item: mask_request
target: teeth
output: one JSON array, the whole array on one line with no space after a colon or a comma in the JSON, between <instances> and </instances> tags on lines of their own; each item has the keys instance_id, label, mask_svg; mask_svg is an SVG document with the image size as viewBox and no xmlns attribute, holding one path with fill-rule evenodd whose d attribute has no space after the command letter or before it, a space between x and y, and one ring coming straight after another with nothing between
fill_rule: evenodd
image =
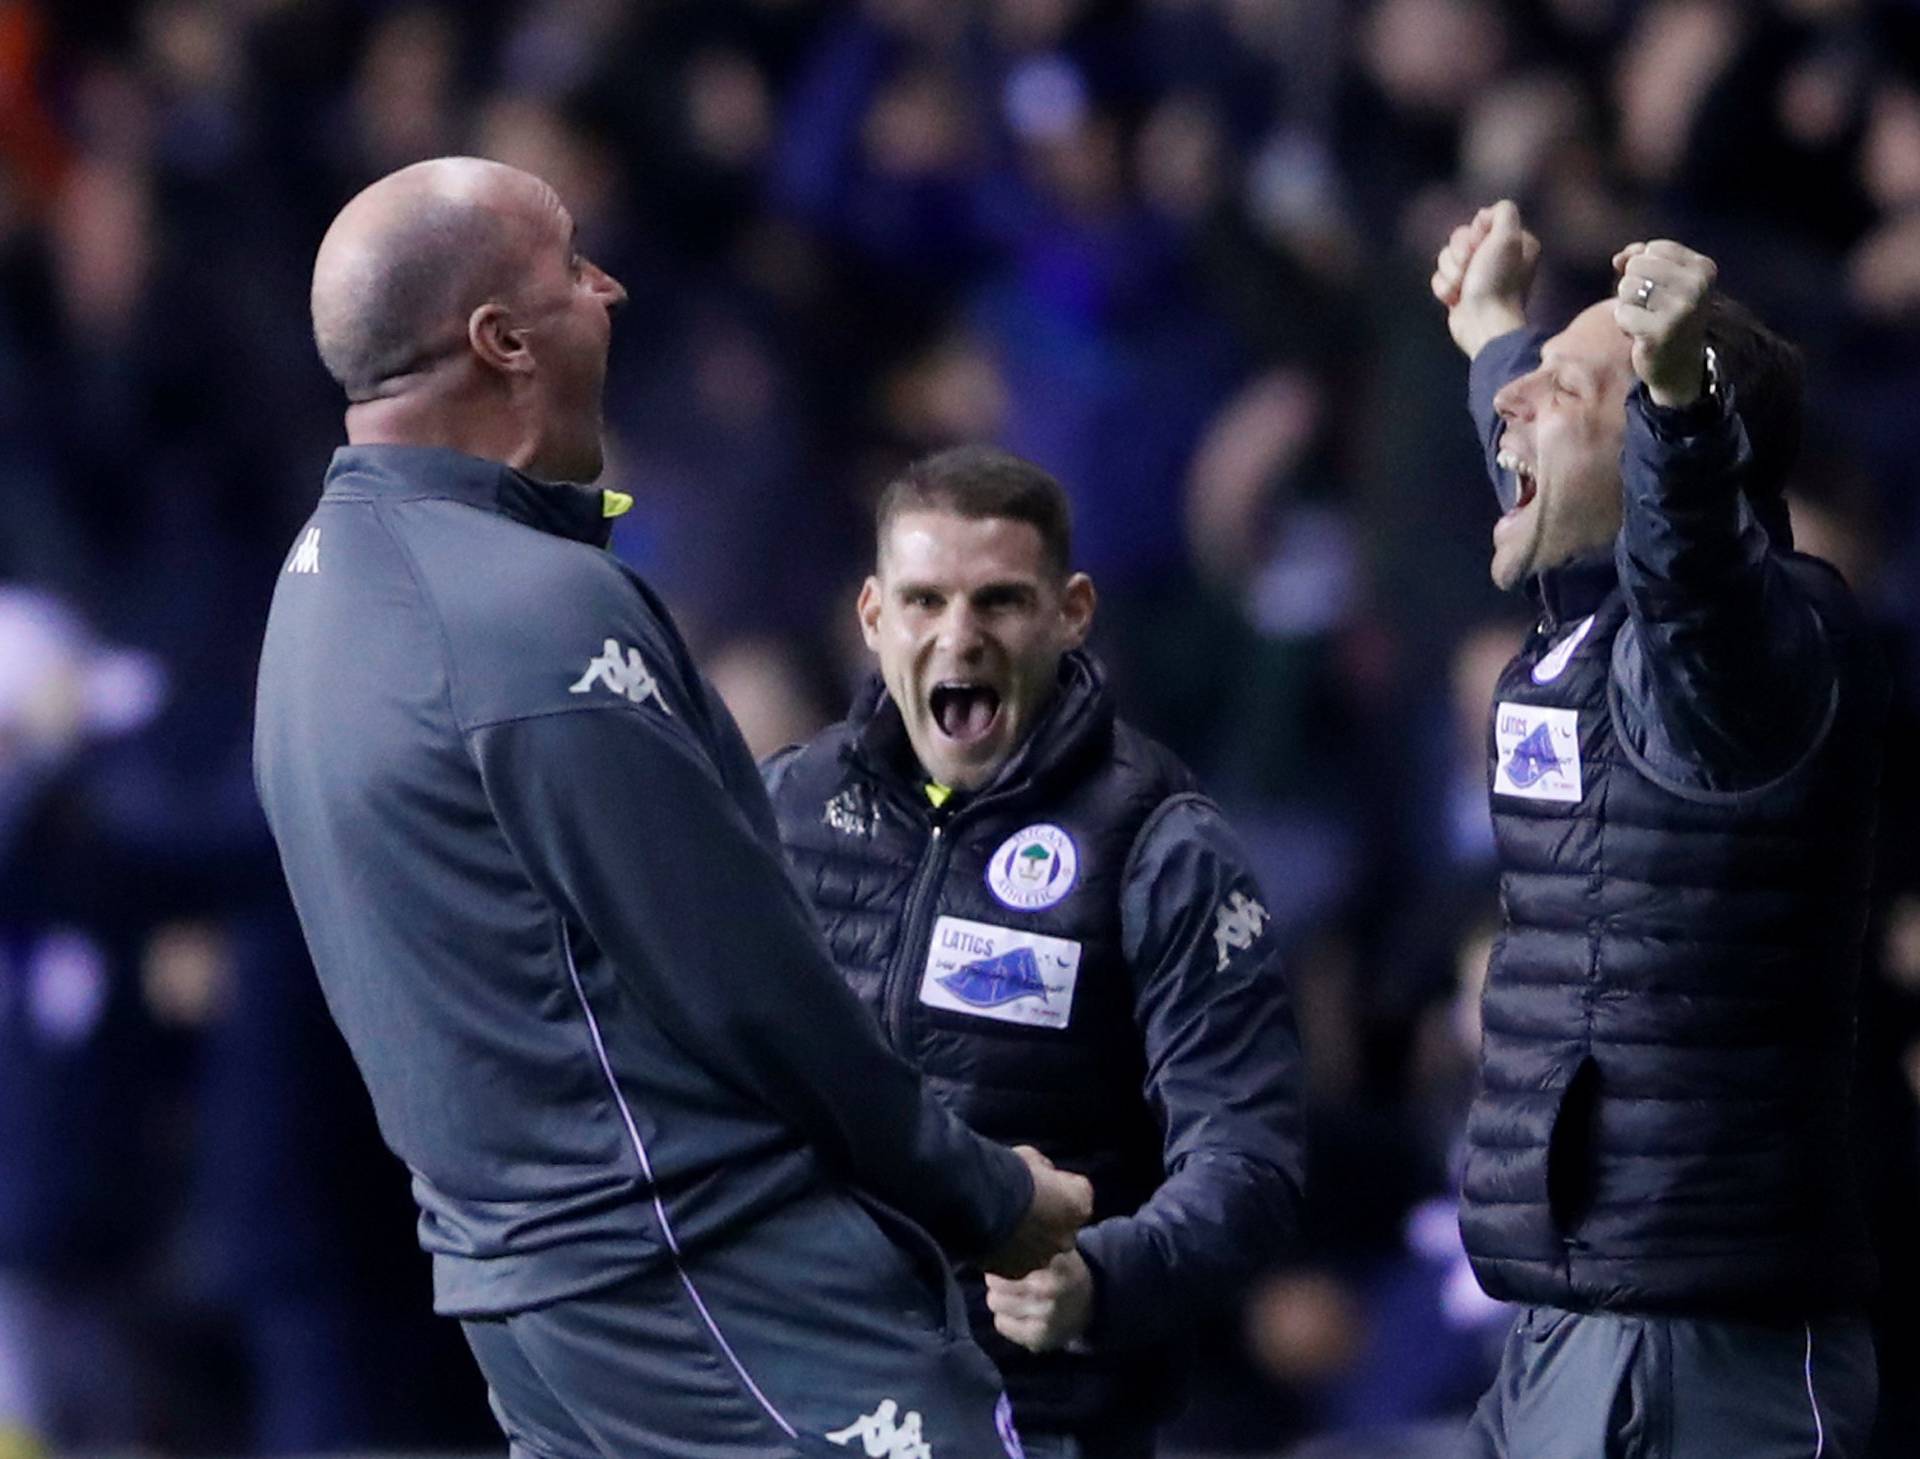
<instances>
[{"instance_id":1,"label":"teeth","mask_svg":"<svg viewBox=\"0 0 1920 1459\"><path fill-rule=\"evenodd\" d=\"M1512 472L1521 477L1531 480L1533 475L1531 468L1511 452L1503 450L1497 454L1496 463L1500 468Z\"/></svg>"}]
</instances>

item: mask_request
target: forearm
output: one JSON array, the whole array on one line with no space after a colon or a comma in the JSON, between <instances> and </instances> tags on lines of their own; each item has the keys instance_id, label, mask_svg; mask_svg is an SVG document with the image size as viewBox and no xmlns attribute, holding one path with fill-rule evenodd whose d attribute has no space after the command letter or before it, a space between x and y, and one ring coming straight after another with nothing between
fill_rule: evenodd
<instances>
[{"instance_id":1,"label":"forearm","mask_svg":"<svg viewBox=\"0 0 1920 1459\"><path fill-rule=\"evenodd\" d=\"M1630 399L1623 459L1623 521L1615 559L1631 616L1629 640L1619 660L1619 686L1630 733L1661 769L1688 781L1725 787L1758 782L1786 768L1809 747L1831 694L1832 668L1825 642L1809 607L1796 592L1741 491L1751 459L1743 426L1729 403L1708 396L1686 411L1661 410L1638 388Z\"/></svg>"},{"instance_id":2,"label":"forearm","mask_svg":"<svg viewBox=\"0 0 1920 1459\"><path fill-rule=\"evenodd\" d=\"M1102 1221L1081 1233L1078 1245L1095 1277L1094 1317L1086 1341L1104 1349L1163 1345L1175 1340L1208 1316L1228 1310L1252 1279L1296 1248L1301 1196L1292 1178L1284 1172L1229 1152L1200 1152L1185 1163L1136 1214Z\"/></svg>"},{"instance_id":3,"label":"forearm","mask_svg":"<svg viewBox=\"0 0 1920 1459\"><path fill-rule=\"evenodd\" d=\"M1216 807L1198 795L1171 801L1144 830L1131 863L1122 905L1124 938L1136 982L1136 1015L1147 1059L1145 1094L1161 1121L1166 1178L1140 1211L1101 1223L1082 1236L1081 1248L1097 1280L1094 1340L1117 1345L1156 1344L1182 1329L1192 1316L1229 1302L1247 1278L1289 1249L1297 1235L1304 1146L1300 1105L1301 1058L1282 958L1244 852Z\"/></svg>"},{"instance_id":4,"label":"forearm","mask_svg":"<svg viewBox=\"0 0 1920 1459\"><path fill-rule=\"evenodd\" d=\"M503 828L543 895L590 934L634 991L634 1001L696 1059L788 1121L841 1173L912 1215L959 1251L984 1252L997 1246L1027 1210L1033 1183L1019 1157L976 1136L928 1095L915 1073L892 1052L838 975L777 853L762 841L694 752L657 725L638 729L621 710L550 715L476 731L473 748Z\"/></svg>"},{"instance_id":5,"label":"forearm","mask_svg":"<svg viewBox=\"0 0 1920 1459\"><path fill-rule=\"evenodd\" d=\"M1480 440L1489 477L1503 508L1511 505L1515 495L1512 483L1496 463L1504 424L1492 405L1496 394L1507 383L1533 369L1537 364L1545 332L1520 326L1489 341L1474 356L1469 371L1469 408Z\"/></svg>"}]
</instances>

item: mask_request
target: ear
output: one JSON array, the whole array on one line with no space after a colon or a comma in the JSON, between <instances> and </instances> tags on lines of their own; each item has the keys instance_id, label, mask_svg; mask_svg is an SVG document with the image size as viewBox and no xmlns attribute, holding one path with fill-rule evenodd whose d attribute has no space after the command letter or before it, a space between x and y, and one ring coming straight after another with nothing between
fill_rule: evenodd
<instances>
[{"instance_id":1,"label":"ear","mask_svg":"<svg viewBox=\"0 0 1920 1459\"><path fill-rule=\"evenodd\" d=\"M507 308L495 300L475 308L469 316L467 332L470 347L483 365L506 374L530 373L533 363L523 331L516 327Z\"/></svg>"},{"instance_id":2,"label":"ear","mask_svg":"<svg viewBox=\"0 0 1920 1459\"><path fill-rule=\"evenodd\" d=\"M879 649L879 621L883 600L882 588L877 578L870 575L865 581L859 593L856 610L864 640L869 650L877 653Z\"/></svg>"},{"instance_id":3,"label":"ear","mask_svg":"<svg viewBox=\"0 0 1920 1459\"><path fill-rule=\"evenodd\" d=\"M1086 573L1074 573L1063 588L1061 609L1065 631L1065 649L1076 649L1084 645L1091 629L1097 604L1097 595L1091 578Z\"/></svg>"}]
</instances>

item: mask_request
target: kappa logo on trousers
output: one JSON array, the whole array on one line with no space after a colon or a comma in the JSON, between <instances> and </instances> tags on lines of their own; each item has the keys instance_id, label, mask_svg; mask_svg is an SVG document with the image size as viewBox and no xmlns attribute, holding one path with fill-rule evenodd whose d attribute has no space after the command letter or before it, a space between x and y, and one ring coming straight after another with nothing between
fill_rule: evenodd
<instances>
[{"instance_id":1,"label":"kappa logo on trousers","mask_svg":"<svg viewBox=\"0 0 1920 1459\"><path fill-rule=\"evenodd\" d=\"M859 1441L867 1459L933 1459L932 1450L922 1437L922 1420L918 1411L908 1411L903 1419L899 1419L899 1407L894 1399L883 1400L872 1413L862 1416L846 1428L824 1435L829 1441L844 1447Z\"/></svg>"}]
</instances>

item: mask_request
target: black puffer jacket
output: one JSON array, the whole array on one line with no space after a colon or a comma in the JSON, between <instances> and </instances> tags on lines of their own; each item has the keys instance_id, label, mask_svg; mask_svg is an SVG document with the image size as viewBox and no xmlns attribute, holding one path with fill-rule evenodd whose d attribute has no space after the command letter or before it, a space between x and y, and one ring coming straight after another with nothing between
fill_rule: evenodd
<instances>
[{"instance_id":1,"label":"black puffer jacket","mask_svg":"<svg viewBox=\"0 0 1920 1459\"><path fill-rule=\"evenodd\" d=\"M1838 574L1770 542L1738 490L1748 450L1734 409L1657 413L1637 392L1628 410L1626 519L1615 558L1548 579L1548 614L1500 682L1488 747L1505 919L1485 990L1482 1088L1470 1118L1461 1225L1477 1274L1493 1296L1566 1308L1796 1318L1862 1304L1873 1273L1855 1190L1848 1109L1859 954L1866 913L1885 680Z\"/></svg>"},{"instance_id":2,"label":"black puffer jacket","mask_svg":"<svg viewBox=\"0 0 1920 1459\"><path fill-rule=\"evenodd\" d=\"M993 1332L977 1275L965 1274L980 1338L1004 1370L1021 1424L1036 1430L1068 1429L1152 1412L1166 1405L1179 1366L1167 1349L1195 1318L1237 1297L1248 1277L1289 1250L1297 1227L1301 1159L1298 1050L1284 978L1244 856L1221 817L1169 752L1116 720L1101 674L1089 657L1068 655L1058 696L1026 746L985 790L937 812L928 801L898 713L876 682L845 722L765 767L783 841L845 978L941 1099L984 1135L1030 1145L1093 1181L1097 1217L1080 1242L1098 1283L1096 1322L1081 1351L1033 1356Z\"/></svg>"}]
</instances>

